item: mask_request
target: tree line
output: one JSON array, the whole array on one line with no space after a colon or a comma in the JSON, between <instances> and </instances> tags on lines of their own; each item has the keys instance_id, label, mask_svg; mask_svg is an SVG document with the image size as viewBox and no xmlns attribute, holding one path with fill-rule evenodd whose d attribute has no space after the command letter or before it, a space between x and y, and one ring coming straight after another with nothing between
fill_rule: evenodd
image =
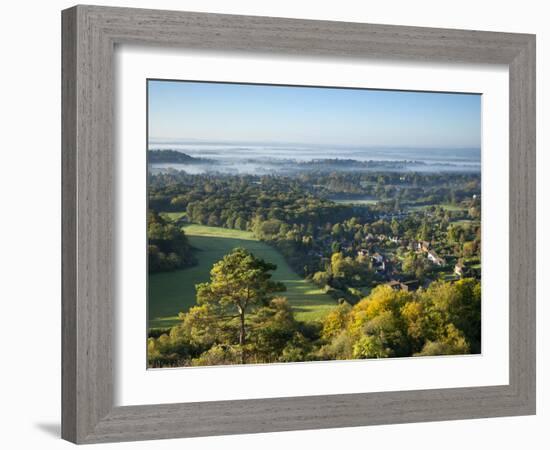
<instances>
[{"instance_id":1,"label":"tree line","mask_svg":"<svg viewBox=\"0 0 550 450\"><path fill-rule=\"evenodd\" d=\"M180 227L163 219L156 211L149 210L147 214L148 263L148 269L149 273L168 271L184 268L196 264L196 259L194 256L186 235Z\"/></svg>"}]
</instances>

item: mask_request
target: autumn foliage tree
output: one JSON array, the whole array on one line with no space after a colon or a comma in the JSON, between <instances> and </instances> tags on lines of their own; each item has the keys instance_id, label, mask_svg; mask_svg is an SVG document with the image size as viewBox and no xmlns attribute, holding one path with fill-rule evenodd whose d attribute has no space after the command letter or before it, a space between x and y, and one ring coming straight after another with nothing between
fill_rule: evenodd
<instances>
[{"instance_id":1,"label":"autumn foliage tree","mask_svg":"<svg viewBox=\"0 0 550 450\"><path fill-rule=\"evenodd\" d=\"M462 279L453 284L444 282L435 282L428 289L415 292L407 292L393 289L385 284L374 289L371 294L352 307L344 305L334 310L325 317L322 332L326 344L319 349L318 356L322 359L351 359L479 353L481 337L481 321L480 310L481 294L480 283L473 279Z\"/></svg>"}]
</instances>

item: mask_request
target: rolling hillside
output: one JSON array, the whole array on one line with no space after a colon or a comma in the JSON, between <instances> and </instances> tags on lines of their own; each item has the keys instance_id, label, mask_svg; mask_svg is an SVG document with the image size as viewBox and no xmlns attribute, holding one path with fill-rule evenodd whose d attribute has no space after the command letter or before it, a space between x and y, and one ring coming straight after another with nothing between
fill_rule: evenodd
<instances>
[{"instance_id":1,"label":"rolling hillside","mask_svg":"<svg viewBox=\"0 0 550 450\"><path fill-rule=\"evenodd\" d=\"M150 328L161 328L171 326L177 322L177 316L178 312L187 310L195 304L195 285L208 280L212 265L233 249L239 247L246 248L257 256L277 265L277 269L274 273L274 279L283 282L287 287L287 291L280 294L287 297L294 309L298 320L307 321L318 320L336 305L335 301L314 285L298 276L288 265L280 253L268 245L255 239L251 232L198 225L187 225L185 231L191 244L196 250L195 254L199 262L197 266L181 270L149 275L149 306L148 315Z\"/></svg>"}]
</instances>

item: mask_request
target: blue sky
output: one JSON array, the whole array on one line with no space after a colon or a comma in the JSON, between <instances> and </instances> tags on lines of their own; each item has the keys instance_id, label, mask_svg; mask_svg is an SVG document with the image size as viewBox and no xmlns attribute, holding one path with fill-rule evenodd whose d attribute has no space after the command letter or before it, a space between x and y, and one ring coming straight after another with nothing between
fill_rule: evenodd
<instances>
[{"instance_id":1,"label":"blue sky","mask_svg":"<svg viewBox=\"0 0 550 450\"><path fill-rule=\"evenodd\" d=\"M167 139L258 142L287 142L311 144L377 146L457 148L479 148L481 144L481 96L476 94L455 94L388 91L360 89L341 89L191 82L148 80L149 139Z\"/></svg>"}]
</instances>

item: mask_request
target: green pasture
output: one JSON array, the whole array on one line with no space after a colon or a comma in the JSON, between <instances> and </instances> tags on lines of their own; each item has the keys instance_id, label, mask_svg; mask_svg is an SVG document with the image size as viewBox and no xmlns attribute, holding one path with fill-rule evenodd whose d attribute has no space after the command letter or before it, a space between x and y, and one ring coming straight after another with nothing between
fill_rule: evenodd
<instances>
[{"instance_id":1,"label":"green pasture","mask_svg":"<svg viewBox=\"0 0 550 450\"><path fill-rule=\"evenodd\" d=\"M161 212L160 215L163 218L172 221L176 221L180 219L182 217L186 216L186 212Z\"/></svg>"},{"instance_id":2,"label":"green pasture","mask_svg":"<svg viewBox=\"0 0 550 450\"><path fill-rule=\"evenodd\" d=\"M379 201L378 199L372 198L357 199L333 198L329 198L329 200L335 203L340 204L353 205L357 206L372 205L376 205Z\"/></svg>"},{"instance_id":3,"label":"green pasture","mask_svg":"<svg viewBox=\"0 0 550 450\"><path fill-rule=\"evenodd\" d=\"M451 203L435 203L437 204L419 205L411 205L407 207L411 211L423 211L428 209L432 207L440 207L447 211L456 212L462 212L467 210L463 206L450 204Z\"/></svg>"},{"instance_id":4,"label":"green pasture","mask_svg":"<svg viewBox=\"0 0 550 450\"><path fill-rule=\"evenodd\" d=\"M177 316L180 311L186 311L196 303L195 294L195 285L208 280L212 265L236 247L244 247L257 256L276 265L277 269L274 273L273 279L284 283L287 287L287 291L280 294L287 297L295 312L297 320L306 321L314 321L320 319L337 304L329 295L325 294L313 284L299 277L288 265L280 253L268 245L257 240L251 232L198 225L188 225L183 228L192 246L196 249L195 255L199 262L196 266L176 271L149 275L148 293L149 297L149 307L148 312L149 328L161 328L171 326L178 321Z\"/></svg>"}]
</instances>

